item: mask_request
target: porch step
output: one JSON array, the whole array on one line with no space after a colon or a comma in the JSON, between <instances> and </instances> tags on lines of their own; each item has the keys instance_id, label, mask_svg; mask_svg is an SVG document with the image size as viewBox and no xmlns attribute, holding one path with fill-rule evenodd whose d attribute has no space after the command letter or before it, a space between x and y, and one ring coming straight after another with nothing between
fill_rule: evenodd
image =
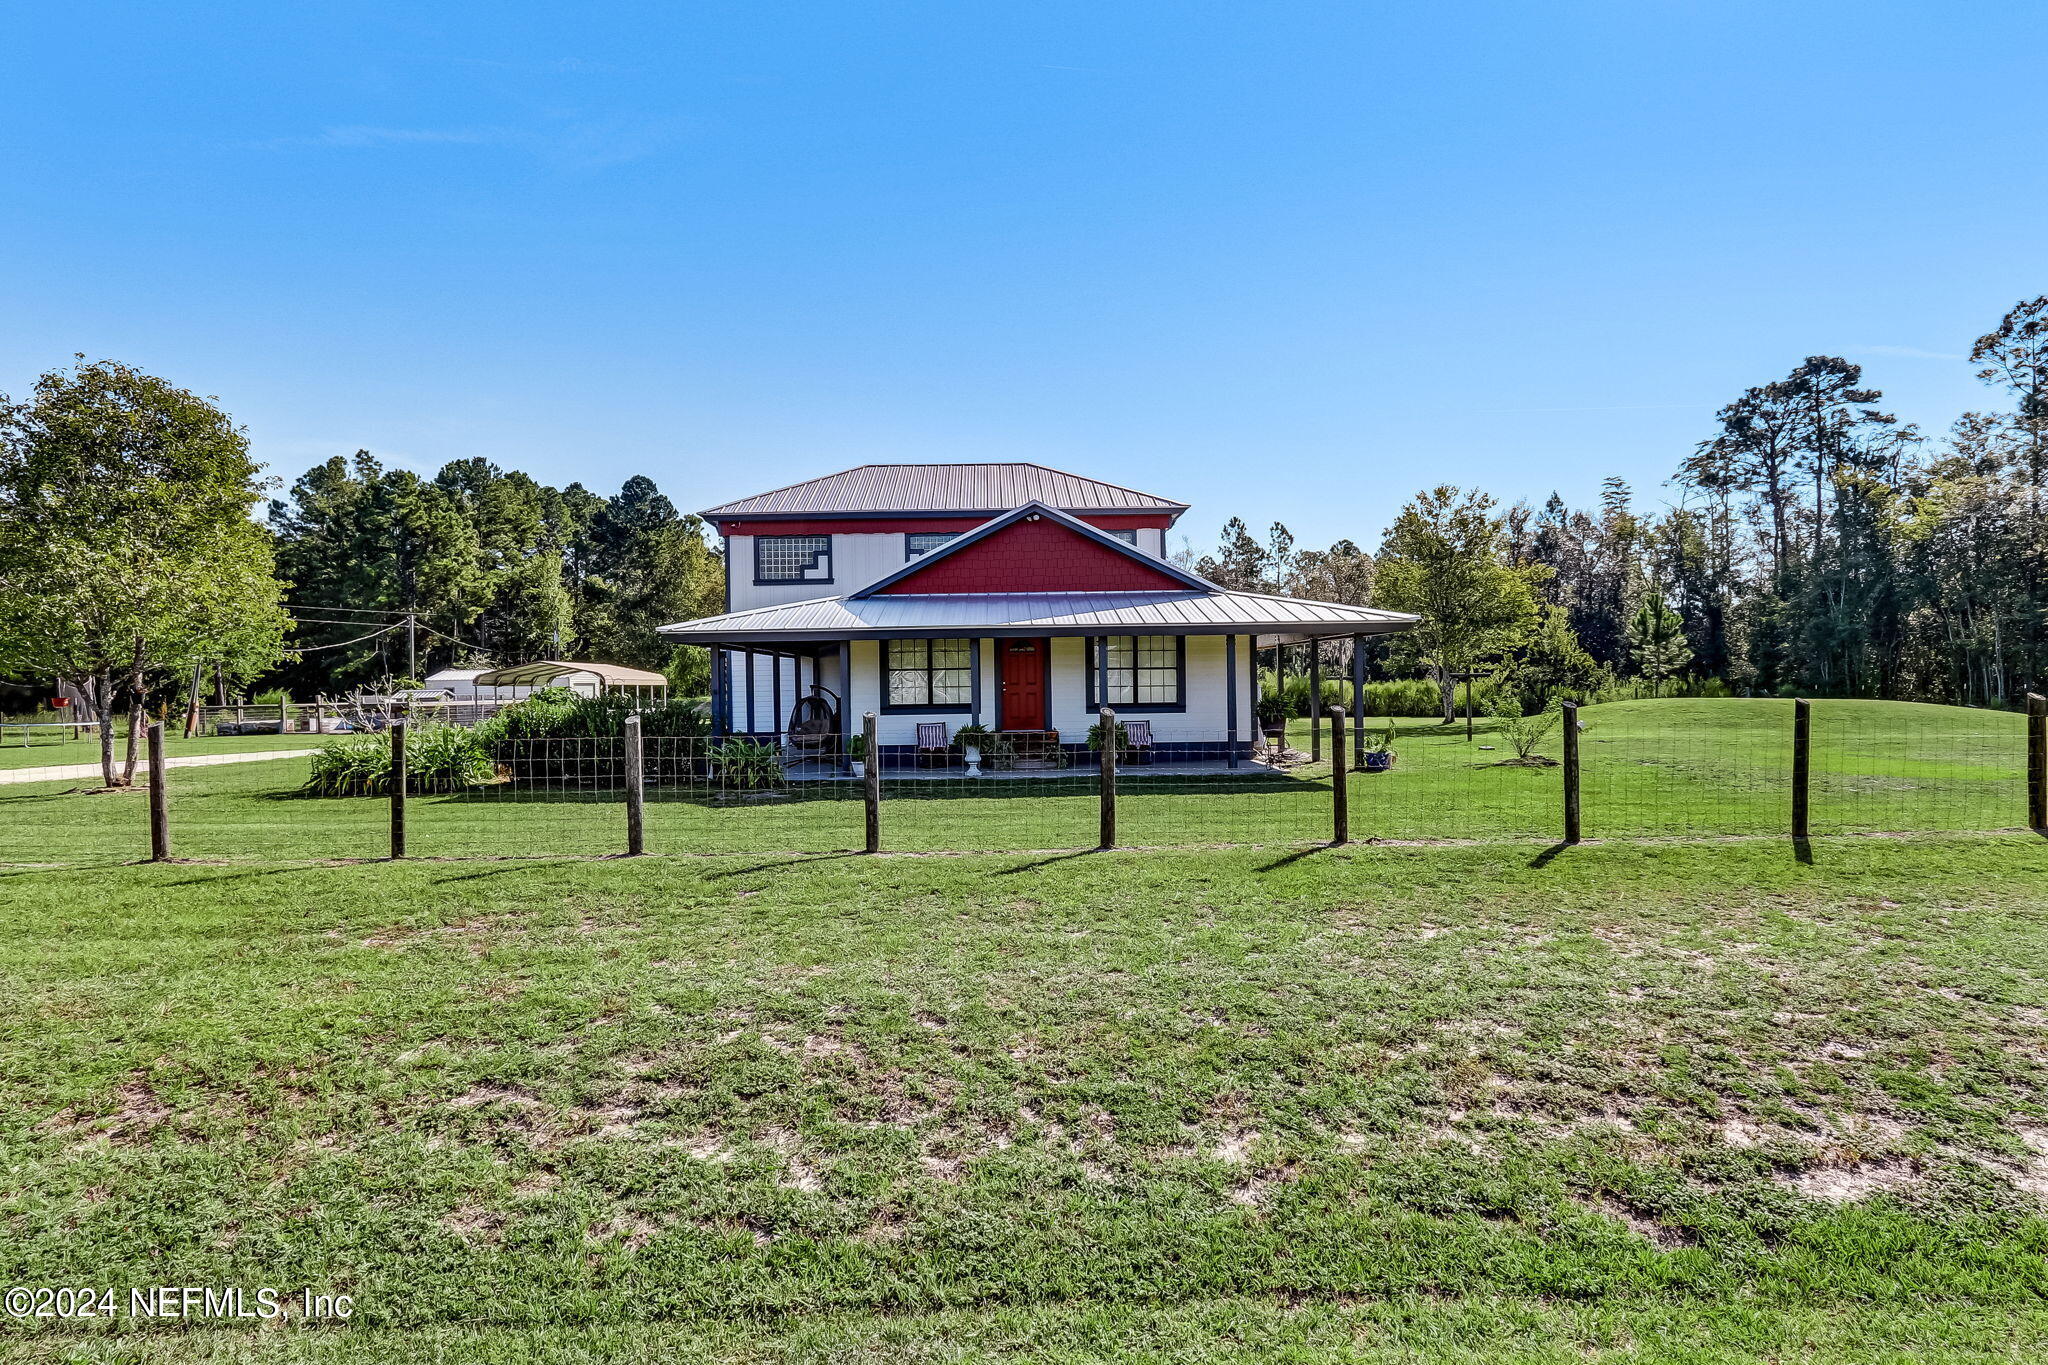
<instances>
[{"instance_id":1,"label":"porch step","mask_svg":"<svg viewBox=\"0 0 2048 1365\"><path fill-rule=\"evenodd\" d=\"M1051 770L1062 767L1059 732L1050 730L1006 730L998 733L1010 744L1014 756L1011 767L1019 771Z\"/></svg>"}]
</instances>

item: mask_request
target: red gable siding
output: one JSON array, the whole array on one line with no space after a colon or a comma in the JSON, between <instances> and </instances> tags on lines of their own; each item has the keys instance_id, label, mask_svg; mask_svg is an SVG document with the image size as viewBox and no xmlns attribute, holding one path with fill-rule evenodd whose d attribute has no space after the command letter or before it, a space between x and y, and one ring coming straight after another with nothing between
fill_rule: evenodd
<instances>
[{"instance_id":1,"label":"red gable siding","mask_svg":"<svg viewBox=\"0 0 2048 1365\"><path fill-rule=\"evenodd\" d=\"M1065 526L1041 519L1017 522L939 560L882 590L882 594L943 594L1098 591L1185 591L1187 585L1142 561L1098 543Z\"/></svg>"}]
</instances>

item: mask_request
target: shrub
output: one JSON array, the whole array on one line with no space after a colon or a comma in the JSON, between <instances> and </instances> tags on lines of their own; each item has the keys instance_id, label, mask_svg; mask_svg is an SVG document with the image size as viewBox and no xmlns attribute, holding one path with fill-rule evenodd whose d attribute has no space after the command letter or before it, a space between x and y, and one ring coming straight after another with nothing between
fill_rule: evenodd
<instances>
[{"instance_id":1,"label":"shrub","mask_svg":"<svg viewBox=\"0 0 2048 1365\"><path fill-rule=\"evenodd\" d=\"M644 706L622 692L587 698L563 687L539 690L476 725L474 732L490 756L515 782L597 786L611 786L623 780L623 747L610 741L624 738L626 717L638 713L644 741L699 740L709 732L708 714L700 701L676 699ZM659 783L688 779L702 770L700 743L647 744L645 769L647 781Z\"/></svg>"},{"instance_id":2,"label":"shrub","mask_svg":"<svg viewBox=\"0 0 2048 1365\"><path fill-rule=\"evenodd\" d=\"M714 779L722 789L745 791L765 790L781 785L783 772L776 746L763 742L745 739L734 739L710 747L709 757Z\"/></svg>"},{"instance_id":3,"label":"shrub","mask_svg":"<svg viewBox=\"0 0 2048 1365\"><path fill-rule=\"evenodd\" d=\"M1515 750L1517 756L1506 763L1525 766L1553 766L1555 761L1536 752L1537 747L1558 724L1562 716L1561 703L1553 702L1543 710L1532 715L1523 714L1518 698L1511 692L1504 691L1495 701L1489 713L1497 722L1496 728Z\"/></svg>"},{"instance_id":4,"label":"shrub","mask_svg":"<svg viewBox=\"0 0 2048 1365\"><path fill-rule=\"evenodd\" d=\"M409 731L406 739L407 791L415 794L460 791L491 782L496 775L492 762L472 732L455 726L428 726ZM337 740L313 756L311 775L302 790L311 795L337 797L388 795L391 789L391 742L386 735L358 734Z\"/></svg>"}]
</instances>

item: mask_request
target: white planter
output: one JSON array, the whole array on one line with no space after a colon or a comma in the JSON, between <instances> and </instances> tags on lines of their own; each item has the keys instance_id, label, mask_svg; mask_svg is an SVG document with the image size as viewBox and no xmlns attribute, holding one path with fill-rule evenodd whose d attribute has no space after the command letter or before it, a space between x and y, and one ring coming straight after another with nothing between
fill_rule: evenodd
<instances>
[{"instance_id":1,"label":"white planter","mask_svg":"<svg viewBox=\"0 0 2048 1365\"><path fill-rule=\"evenodd\" d=\"M976 777L982 775L980 770L981 754L978 746L971 744L963 746L963 755L966 764L965 776Z\"/></svg>"},{"instance_id":2,"label":"white planter","mask_svg":"<svg viewBox=\"0 0 2048 1365\"><path fill-rule=\"evenodd\" d=\"M859 760L851 760L850 763L852 775L857 778L864 777L866 769L865 761Z\"/></svg>"}]
</instances>

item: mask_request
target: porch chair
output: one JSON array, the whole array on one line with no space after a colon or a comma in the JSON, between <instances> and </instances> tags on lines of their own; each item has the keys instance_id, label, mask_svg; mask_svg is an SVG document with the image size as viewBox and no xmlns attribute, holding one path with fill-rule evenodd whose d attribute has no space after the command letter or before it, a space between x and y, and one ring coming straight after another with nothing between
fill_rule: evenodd
<instances>
[{"instance_id":1,"label":"porch chair","mask_svg":"<svg viewBox=\"0 0 2048 1365\"><path fill-rule=\"evenodd\" d=\"M1129 762L1151 764L1154 760L1154 740L1149 720L1133 719L1121 722L1124 731Z\"/></svg>"},{"instance_id":2,"label":"porch chair","mask_svg":"<svg viewBox=\"0 0 2048 1365\"><path fill-rule=\"evenodd\" d=\"M921 722L916 725L916 757L921 764L928 756L937 755L939 766L947 766L951 760L951 744L947 725L942 722Z\"/></svg>"}]
</instances>

